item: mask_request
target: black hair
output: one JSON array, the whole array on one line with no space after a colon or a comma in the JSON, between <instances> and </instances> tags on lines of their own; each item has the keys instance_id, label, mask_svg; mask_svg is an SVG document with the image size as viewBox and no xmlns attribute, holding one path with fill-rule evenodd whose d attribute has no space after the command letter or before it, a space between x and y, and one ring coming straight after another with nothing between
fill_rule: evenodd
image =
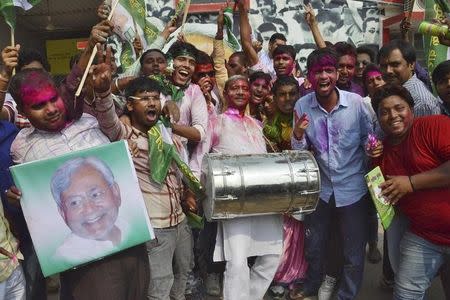
<instances>
[{"instance_id":1,"label":"black hair","mask_svg":"<svg viewBox=\"0 0 450 300\"><path fill-rule=\"evenodd\" d=\"M309 72L311 68L322 59L327 57L331 60L329 61L336 69L337 67L337 55L334 49L327 47L325 48L320 48L315 50L308 56L307 63L307 69Z\"/></svg>"},{"instance_id":2,"label":"black hair","mask_svg":"<svg viewBox=\"0 0 450 300\"><path fill-rule=\"evenodd\" d=\"M249 62L244 52L242 51L239 51L232 53L229 58L230 59L235 56L239 58L239 62L244 66L248 67Z\"/></svg>"},{"instance_id":3,"label":"black hair","mask_svg":"<svg viewBox=\"0 0 450 300\"><path fill-rule=\"evenodd\" d=\"M334 23L335 29L342 27L343 23L342 17L341 16L338 12L331 10L319 10L319 11L316 17L317 21L319 24L324 23L329 21L333 23Z\"/></svg>"},{"instance_id":4,"label":"black hair","mask_svg":"<svg viewBox=\"0 0 450 300\"><path fill-rule=\"evenodd\" d=\"M250 84L251 84L258 79L264 79L269 85L272 79L270 75L270 74L260 71L256 71L251 74L250 75L248 79Z\"/></svg>"},{"instance_id":5,"label":"black hair","mask_svg":"<svg viewBox=\"0 0 450 300\"><path fill-rule=\"evenodd\" d=\"M209 64L214 65L213 59L212 59L210 55L209 56L206 52L199 50L198 49L197 56L197 64L204 64L202 65Z\"/></svg>"},{"instance_id":6,"label":"black hair","mask_svg":"<svg viewBox=\"0 0 450 300\"><path fill-rule=\"evenodd\" d=\"M436 66L432 73L432 79L433 83L435 86L442 80L446 80L446 78L450 72L450 60L446 60L448 61L445 61Z\"/></svg>"},{"instance_id":7,"label":"black hair","mask_svg":"<svg viewBox=\"0 0 450 300\"><path fill-rule=\"evenodd\" d=\"M411 95L408 90L404 87L398 84L388 83L378 88L371 99L371 103L374 110L378 116L378 109L381 101L391 96L397 96L403 99L409 106L412 110L414 107L414 101Z\"/></svg>"},{"instance_id":8,"label":"black hair","mask_svg":"<svg viewBox=\"0 0 450 300\"><path fill-rule=\"evenodd\" d=\"M140 61L140 65L142 66L144 62L144 60L146 56L147 55L152 52L157 52L161 54L164 58L166 58L165 54L159 49L154 48L152 49L146 50L141 56L139 60Z\"/></svg>"},{"instance_id":9,"label":"black hair","mask_svg":"<svg viewBox=\"0 0 450 300\"><path fill-rule=\"evenodd\" d=\"M346 42L341 42L343 41L335 43L333 47L337 54L338 58L348 55L354 57L356 60L356 50L354 46Z\"/></svg>"},{"instance_id":10,"label":"black hair","mask_svg":"<svg viewBox=\"0 0 450 300\"><path fill-rule=\"evenodd\" d=\"M313 49L313 50L317 49L317 45L314 43L304 43L300 44L300 43L298 44L294 44L293 46L297 53L298 51L305 49Z\"/></svg>"},{"instance_id":11,"label":"black hair","mask_svg":"<svg viewBox=\"0 0 450 300\"><path fill-rule=\"evenodd\" d=\"M390 54L392 52L397 49L400 51L403 57L409 65L410 64L415 63L416 59L416 53L412 45L409 43L405 41L398 39L390 42L386 44L379 50L378 57L378 62L383 58L387 58Z\"/></svg>"},{"instance_id":12,"label":"black hair","mask_svg":"<svg viewBox=\"0 0 450 300\"><path fill-rule=\"evenodd\" d=\"M285 32L288 33L288 25L280 18L271 18L267 20L271 22L271 23L276 24L283 26Z\"/></svg>"},{"instance_id":13,"label":"black hair","mask_svg":"<svg viewBox=\"0 0 450 300\"><path fill-rule=\"evenodd\" d=\"M275 26L271 23L262 23L257 29L259 32L274 31L276 32L277 30Z\"/></svg>"},{"instance_id":14,"label":"black hair","mask_svg":"<svg viewBox=\"0 0 450 300\"><path fill-rule=\"evenodd\" d=\"M171 46L167 52L167 53L170 57L174 59L178 56L185 54L186 52L193 56L194 59L197 60L198 49L193 45L189 43L185 42L175 41Z\"/></svg>"},{"instance_id":15,"label":"black hair","mask_svg":"<svg viewBox=\"0 0 450 300\"><path fill-rule=\"evenodd\" d=\"M276 80L273 84L272 90L272 94L275 95L277 90L282 86L295 86L296 88L296 92L299 93L300 93L300 89L298 81L291 75L280 75L282 76L278 76Z\"/></svg>"},{"instance_id":16,"label":"black hair","mask_svg":"<svg viewBox=\"0 0 450 300\"><path fill-rule=\"evenodd\" d=\"M46 58L38 51L34 49L21 48L19 51L19 54L17 68L18 71L21 71L23 67L35 61L39 62L48 73L50 70L50 66Z\"/></svg>"},{"instance_id":17,"label":"black hair","mask_svg":"<svg viewBox=\"0 0 450 300\"><path fill-rule=\"evenodd\" d=\"M368 46L363 45L356 48L356 53L359 54L366 54L370 57L371 63L374 63L375 61L375 52Z\"/></svg>"},{"instance_id":18,"label":"black hair","mask_svg":"<svg viewBox=\"0 0 450 300\"><path fill-rule=\"evenodd\" d=\"M276 55L283 54L287 54L291 56L293 60L295 60L296 54L296 52L293 46L289 45L278 45L273 52L272 56L275 57Z\"/></svg>"},{"instance_id":19,"label":"black hair","mask_svg":"<svg viewBox=\"0 0 450 300\"><path fill-rule=\"evenodd\" d=\"M374 21L379 22L379 19L375 17L368 17L364 19L363 24L363 31L365 31L367 26L367 23L370 21Z\"/></svg>"},{"instance_id":20,"label":"black hair","mask_svg":"<svg viewBox=\"0 0 450 300\"><path fill-rule=\"evenodd\" d=\"M362 74L362 80L363 88L366 95L367 93L367 83L366 85L367 77L369 72L377 72L382 73L380 68L377 64L371 63L365 67L365 68Z\"/></svg>"},{"instance_id":21,"label":"black hair","mask_svg":"<svg viewBox=\"0 0 450 300\"><path fill-rule=\"evenodd\" d=\"M284 34L279 33L275 33L270 37L269 42L269 44L273 44L276 40L281 40L285 42L287 42L287 40Z\"/></svg>"},{"instance_id":22,"label":"black hair","mask_svg":"<svg viewBox=\"0 0 450 300\"><path fill-rule=\"evenodd\" d=\"M146 76L143 76L136 78L129 83L125 90L125 96L128 98L142 92L156 92L160 93L161 91L161 87L158 81L157 81Z\"/></svg>"},{"instance_id":23,"label":"black hair","mask_svg":"<svg viewBox=\"0 0 450 300\"><path fill-rule=\"evenodd\" d=\"M23 95L21 90L23 84L27 83L27 92L36 92L43 88L46 84L50 84L56 88L55 82L50 74L46 70L35 68L30 68L22 70L12 77L9 87L9 91L11 95L20 109L23 108Z\"/></svg>"}]
</instances>

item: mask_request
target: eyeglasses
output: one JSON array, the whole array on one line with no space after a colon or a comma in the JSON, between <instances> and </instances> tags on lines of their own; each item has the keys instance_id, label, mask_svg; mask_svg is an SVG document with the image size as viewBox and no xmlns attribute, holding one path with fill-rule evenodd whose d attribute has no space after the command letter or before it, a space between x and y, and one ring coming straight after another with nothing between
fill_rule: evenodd
<instances>
[{"instance_id":1,"label":"eyeglasses","mask_svg":"<svg viewBox=\"0 0 450 300\"><path fill-rule=\"evenodd\" d=\"M149 96L139 97L133 96L129 96L129 98L137 101L146 101L144 102L153 101L160 101L160 97L158 96Z\"/></svg>"},{"instance_id":2,"label":"eyeglasses","mask_svg":"<svg viewBox=\"0 0 450 300\"><path fill-rule=\"evenodd\" d=\"M84 196L81 195L71 196L66 199L64 199L63 204L66 209L70 210L77 211L83 208L87 203L88 199L92 204L97 205L102 203L105 199L105 195L107 191L106 189L96 188L94 188L84 193Z\"/></svg>"}]
</instances>

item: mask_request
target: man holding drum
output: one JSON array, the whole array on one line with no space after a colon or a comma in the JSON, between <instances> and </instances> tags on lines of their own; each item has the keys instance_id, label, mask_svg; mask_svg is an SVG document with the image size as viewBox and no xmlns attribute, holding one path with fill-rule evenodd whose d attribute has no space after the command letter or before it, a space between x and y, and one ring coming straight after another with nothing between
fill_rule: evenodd
<instances>
[{"instance_id":1,"label":"man holding drum","mask_svg":"<svg viewBox=\"0 0 450 300\"><path fill-rule=\"evenodd\" d=\"M234 300L263 299L264 295L268 288L277 269L282 249L282 220L280 215L271 215L267 216L261 216L243 217L219 221L214 254L214 261L226 261L226 269L224 275L224 282L223 295L225 300ZM211 152L219 152L225 154L257 154L266 152L266 147L261 125L253 118L244 113L250 97L250 90L247 78L238 74L229 78L225 84L224 97L228 104L228 109L211 122L212 123L207 142ZM249 269L247 262L247 257L257 256L254 265Z\"/></svg>"}]
</instances>

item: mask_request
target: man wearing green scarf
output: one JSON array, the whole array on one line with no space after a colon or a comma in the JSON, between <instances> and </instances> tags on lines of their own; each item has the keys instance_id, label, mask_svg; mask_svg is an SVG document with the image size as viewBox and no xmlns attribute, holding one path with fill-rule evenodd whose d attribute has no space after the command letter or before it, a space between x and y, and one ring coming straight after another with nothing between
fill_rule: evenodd
<instances>
[{"instance_id":1,"label":"man wearing green scarf","mask_svg":"<svg viewBox=\"0 0 450 300\"><path fill-rule=\"evenodd\" d=\"M184 292L192 254L192 234L181 206L185 190L182 180L194 189L200 187L192 173L183 160L187 157L184 147L176 136L171 134L171 129L165 127L160 120L161 110L161 88L158 82L147 77L140 77L130 82L126 90L127 107L130 124L122 123L115 113L110 95L95 100L95 108L101 130L112 140L127 139L137 146L134 152L133 160L142 193L144 198L151 223L155 231L156 241L152 241L147 244L150 266L150 284L148 293L150 299L184 299ZM195 210L192 206L188 209Z\"/></svg>"}]
</instances>

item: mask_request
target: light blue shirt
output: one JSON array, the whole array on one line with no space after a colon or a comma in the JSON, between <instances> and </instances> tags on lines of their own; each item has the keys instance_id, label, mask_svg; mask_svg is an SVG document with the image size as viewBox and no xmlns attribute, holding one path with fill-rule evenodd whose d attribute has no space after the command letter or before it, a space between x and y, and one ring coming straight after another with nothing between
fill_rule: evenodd
<instances>
[{"instance_id":1,"label":"light blue shirt","mask_svg":"<svg viewBox=\"0 0 450 300\"><path fill-rule=\"evenodd\" d=\"M315 92L311 93L299 99L296 103L294 111L299 116L306 112L310 121L302 141L292 137L292 149L308 149L312 151L319 166L321 177L321 187L320 198L327 203L333 193L337 207L348 206L360 200L368 192L364 176L367 172L367 160L364 148L367 141L368 134L373 132L371 115L361 97L353 93L337 89L339 97L338 103L329 114L316 100Z\"/></svg>"}]
</instances>

